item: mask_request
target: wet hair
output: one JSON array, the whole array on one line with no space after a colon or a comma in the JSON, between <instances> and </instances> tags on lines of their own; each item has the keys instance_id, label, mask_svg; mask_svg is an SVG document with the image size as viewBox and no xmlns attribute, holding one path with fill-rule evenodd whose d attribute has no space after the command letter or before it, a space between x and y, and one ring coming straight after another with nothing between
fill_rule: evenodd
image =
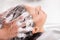
<instances>
[{"instance_id":1,"label":"wet hair","mask_svg":"<svg viewBox=\"0 0 60 40\"><path fill-rule=\"evenodd\" d=\"M31 36L26 37L25 39L21 38L21 39L17 37L10 40L37 40L37 38L39 38L42 34L42 32L38 32L36 33Z\"/></svg>"},{"instance_id":2,"label":"wet hair","mask_svg":"<svg viewBox=\"0 0 60 40\"><path fill-rule=\"evenodd\" d=\"M27 11L26 10L24 6L19 5L13 8L13 9L9 11L8 15L5 17L9 17L12 13L13 15L13 16L12 20L18 17L23 13ZM23 33L27 35L25 38L21 37L22 38L16 37L12 38L11 40L35 40L43 33L39 32L34 34L32 34L32 31L28 31L30 32ZM25 25L24 29L26 27ZM31 27L32 27L32 26L31 25ZM31 34L31 35L30 36L30 34Z\"/></svg>"},{"instance_id":3,"label":"wet hair","mask_svg":"<svg viewBox=\"0 0 60 40\"><path fill-rule=\"evenodd\" d=\"M9 12L6 17L9 17L12 13L13 15L13 19L14 19L21 15L25 10L24 6L19 5L15 7L11 10Z\"/></svg>"}]
</instances>

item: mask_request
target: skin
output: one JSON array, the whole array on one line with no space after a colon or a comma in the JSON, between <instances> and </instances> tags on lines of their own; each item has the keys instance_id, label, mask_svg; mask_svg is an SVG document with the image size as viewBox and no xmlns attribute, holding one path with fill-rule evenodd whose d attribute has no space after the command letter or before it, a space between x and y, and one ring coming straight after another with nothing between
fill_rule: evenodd
<instances>
[{"instance_id":1,"label":"skin","mask_svg":"<svg viewBox=\"0 0 60 40\"><path fill-rule=\"evenodd\" d=\"M40 6L39 6L35 8L29 6L25 6L25 7L30 14L31 15L33 16L33 20L35 24L34 31L33 29L33 34L39 32L44 32L44 30L43 26L45 22L47 16L43 10L42 10Z\"/></svg>"},{"instance_id":2,"label":"skin","mask_svg":"<svg viewBox=\"0 0 60 40\"><path fill-rule=\"evenodd\" d=\"M8 23L7 24L4 20L3 24L3 28L1 29L0 30L0 40L9 40L11 38L15 37L17 34L17 29L18 29L15 21ZM0 15L0 17L1 17L1 16Z\"/></svg>"},{"instance_id":3,"label":"skin","mask_svg":"<svg viewBox=\"0 0 60 40\"><path fill-rule=\"evenodd\" d=\"M33 20L35 24L35 26L33 32L32 30L33 34L39 32L44 32L44 30L43 26L45 22L46 18L46 15L44 11L40 9L42 8L39 6L34 8L30 6L25 5L25 7L29 13L29 14L33 16ZM17 21L22 17L18 17L18 18L14 20L9 23L7 23L4 21L3 25L4 23L3 27L5 28L0 29L0 40L9 40L11 38L15 37L17 34L17 30L18 28L16 24L16 20ZM4 12L5 13L8 11ZM1 16L0 15L0 17L1 17ZM23 25L23 24L22 23L22 25ZM12 27L11 28L11 26L12 26Z\"/></svg>"},{"instance_id":4,"label":"skin","mask_svg":"<svg viewBox=\"0 0 60 40\"><path fill-rule=\"evenodd\" d=\"M5 23L4 21L3 27L5 28L0 29L0 40L9 40L11 38L15 37L17 34L17 27L15 23ZM13 27L11 27L12 24Z\"/></svg>"}]
</instances>

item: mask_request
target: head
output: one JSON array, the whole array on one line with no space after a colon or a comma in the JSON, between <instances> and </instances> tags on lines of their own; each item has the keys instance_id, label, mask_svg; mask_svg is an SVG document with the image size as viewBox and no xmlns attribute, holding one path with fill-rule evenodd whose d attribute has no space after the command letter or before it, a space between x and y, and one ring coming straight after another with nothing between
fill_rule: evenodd
<instances>
[{"instance_id":1,"label":"head","mask_svg":"<svg viewBox=\"0 0 60 40\"><path fill-rule=\"evenodd\" d=\"M11 21L17 18L17 17L22 16L22 19L18 20L16 23L18 25L19 29L18 29L18 33L15 39L17 39L17 40L20 39L20 40L24 40L26 37L32 36L32 31L34 26L34 23L33 23L32 16L26 10L24 6L19 5L10 10L7 15L7 14L6 19L8 19L8 21ZM23 27L19 25L22 25L23 22L26 24ZM13 15L11 16L11 15ZM11 18L11 19L10 18ZM10 19L10 20L9 20Z\"/></svg>"}]
</instances>

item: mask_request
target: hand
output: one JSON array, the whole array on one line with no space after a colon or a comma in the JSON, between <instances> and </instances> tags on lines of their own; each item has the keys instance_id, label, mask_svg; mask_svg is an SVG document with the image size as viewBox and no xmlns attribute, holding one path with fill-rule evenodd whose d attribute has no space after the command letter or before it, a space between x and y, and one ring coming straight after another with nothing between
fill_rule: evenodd
<instances>
[{"instance_id":1,"label":"hand","mask_svg":"<svg viewBox=\"0 0 60 40\"><path fill-rule=\"evenodd\" d=\"M25 7L30 14L31 15L33 16L33 20L35 24L34 31L33 29L33 34L39 32L44 32L44 30L43 26L45 22L46 19L46 15L44 11L40 9L42 8L39 6L35 8L34 8L30 6L25 6Z\"/></svg>"},{"instance_id":2,"label":"hand","mask_svg":"<svg viewBox=\"0 0 60 40\"><path fill-rule=\"evenodd\" d=\"M17 29L18 29L15 21L8 23L7 24L4 20L3 27L4 28L0 29L0 39L3 40L7 40L16 36L17 36ZM1 17L1 16L0 15L0 17Z\"/></svg>"},{"instance_id":3,"label":"hand","mask_svg":"<svg viewBox=\"0 0 60 40\"><path fill-rule=\"evenodd\" d=\"M0 39L5 40L12 39L10 38L16 37L18 32L17 33L18 29L18 27L16 23L16 22L22 18L21 16L13 20L8 23L7 24L4 20L3 27L4 28L0 29ZM7 15L8 13L8 11L4 11L6 12L3 12L3 14L0 14L0 18L3 16ZM20 26L25 26L25 23L24 23ZM10 10L11 10L11 9L10 8ZM6 15L4 15L4 14L5 14Z\"/></svg>"}]
</instances>

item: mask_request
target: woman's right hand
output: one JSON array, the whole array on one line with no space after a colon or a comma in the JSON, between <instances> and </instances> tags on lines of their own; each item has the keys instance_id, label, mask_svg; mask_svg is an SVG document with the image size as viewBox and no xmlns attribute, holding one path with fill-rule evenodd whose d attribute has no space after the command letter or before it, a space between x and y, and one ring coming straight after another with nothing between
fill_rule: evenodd
<instances>
[{"instance_id":1,"label":"woman's right hand","mask_svg":"<svg viewBox=\"0 0 60 40\"><path fill-rule=\"evenodd\" d=\"M4 20L3 25L2 27L4 28L0 29L0 39L3 40L7 40L17 36L17 30L18 28L16 24L16 21L13 21L9 23L6 23ZM2 16L1 14L0 17Z\"/></svg>"}]
</instances>

